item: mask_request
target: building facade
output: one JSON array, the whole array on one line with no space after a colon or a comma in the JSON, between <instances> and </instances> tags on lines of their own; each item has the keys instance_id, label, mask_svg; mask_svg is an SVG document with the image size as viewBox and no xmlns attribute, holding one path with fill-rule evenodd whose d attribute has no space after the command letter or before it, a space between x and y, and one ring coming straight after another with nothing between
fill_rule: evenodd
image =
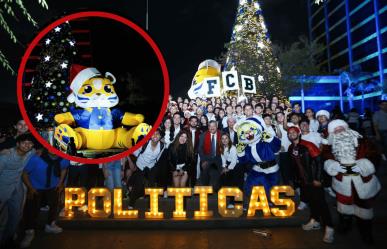
<instances>
[{"instance_id":1,"label":"building facade","mask_svg":"<svg viewBox=\"0 0 387 249\"><path fill-rule=\"evenodd\" d=\"M370 94L369 98L387 98L387 0L327 0L323 3L318 5L314 4L314 0L307 0L308 10L308 15L309 37L311 41L316 41L323 45L323 50L319 52L322 54L321 67L331 74L339 75L343 72L362 72L361 80L376 82L382 87Z\"/></svg>"}]
</instances>

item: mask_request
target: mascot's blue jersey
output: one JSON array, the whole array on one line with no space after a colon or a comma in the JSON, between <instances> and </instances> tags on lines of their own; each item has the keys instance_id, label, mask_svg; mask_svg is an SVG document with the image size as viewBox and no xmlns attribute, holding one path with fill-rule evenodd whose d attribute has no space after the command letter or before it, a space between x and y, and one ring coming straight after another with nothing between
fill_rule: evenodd
<instances>
[{"instance_id":1,"label":"mascot's blue jersey","mask_svg":"<svg viewBox=\"0 0 387 249\"><path fill-rule=\"evenodd\" d=\"M272 141L268 143L269 142L265 142L261 141L256 144L252 146L247 145L245 148L245 152L243 156L242 157L238 157L239 162L242 163L256 163L275 160L275 153L279 151L281 146L281 141L276 137L274 137ZM259 156L258 157L254 156L254 154ZM254 150L256 151L251 151Z\"/></svg>"},{"instance_id":2,"label":"mascot's blue jersey","mask_svg":"<svg viewBox=\"0 0 387 249\"><path fill-rule=\"evenodd\" d=\"M108 108L99 108L93 107L95 108L77 109L71 110L71 113L76 123L76 126L87 129L94 130L110 130L115 128L120 125L124 114L122 111L116 108L112 110Z\"/></svg>"}]
</instances>

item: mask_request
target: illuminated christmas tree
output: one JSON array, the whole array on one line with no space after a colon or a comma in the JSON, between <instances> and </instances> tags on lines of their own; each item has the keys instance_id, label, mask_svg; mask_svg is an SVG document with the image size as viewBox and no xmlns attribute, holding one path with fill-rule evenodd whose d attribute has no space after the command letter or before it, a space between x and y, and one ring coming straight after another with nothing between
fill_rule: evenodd
<instances>
[{"instance_id":1,"label":"illuminated christmas tree","mask_svg":"<svg viewBox=\"0 0 387 249\"><path fill-rule=\"evenodd\" d=\"M319 4L324 2L326 0L315 0L314 3L319 5Z\"/></svg>"},{"instance_id":2,"label":"illuminated christmas tree","mask_svg":"<svg viewBox=\"0 0 387 249\"><path fill-rule=\"evenodd\" d=\"M74 39L71 32L71 27L67 22L51 30L40 42L40 60L36 67L37 72L32 80L30 89L25 89L25 103L26 109L31 121L36 128L46 128L55 126L54 118L55 114L69 111L70 105L67 101L67 97L70 91L68 79L69 69L77 53Z\"/></svg>"},{"instance_id":3,"label":"illuminated christmas tree","mask_svg":"<svg viewBox=\"0 0 387 249\"><path fill-rule=\"evenodd\" d=\"M283 91L280 80L281 76L277 61L272 52L272 46L264 20L261 8L258 1L250 0L240 0L230 43L225 46L229 49L225 58L225 70L235 69L241 74L255 76L258 95L267 96L275 95L281 97L283 96Z\"/></svg>"}]
</instances>

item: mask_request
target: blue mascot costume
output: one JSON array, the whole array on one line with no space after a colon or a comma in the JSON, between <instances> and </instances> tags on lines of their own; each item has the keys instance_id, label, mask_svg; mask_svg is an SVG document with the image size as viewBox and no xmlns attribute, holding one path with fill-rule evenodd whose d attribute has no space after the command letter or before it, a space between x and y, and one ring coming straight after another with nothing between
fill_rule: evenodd
<instances>
[{"instance_id":1,"label":"blue mascot costume","mask_svg":"<svg viewBox=\"0 0 387 249\"><path fill-rule=\"evenodd\" d=\"M267 195L270 195L271 186L272 187L279 184L279 167L275 159L275 154L280 150L281 142L277 137L271 135L265 131L260 120L253 117L247 119L239 124L237 130L238 140L239 142L237 150L239 163L252 165L252 168L249 172L245 183L245 187L244 191L246 196L250 196L253 186L264 186Z\"/></svg>"}]
</instances>

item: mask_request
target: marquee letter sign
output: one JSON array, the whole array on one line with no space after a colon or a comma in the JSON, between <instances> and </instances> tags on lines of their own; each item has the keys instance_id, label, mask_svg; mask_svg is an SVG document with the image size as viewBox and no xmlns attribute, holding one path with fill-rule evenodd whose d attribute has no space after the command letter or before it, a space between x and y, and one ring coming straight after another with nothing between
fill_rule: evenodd
<instances>
[{"instance_id":1,"label":"marquee letter sign","mask_svg":"<svg viewBox=\"0 0 387 249\"><path fill-rule=\"evenodd\" d=\"M213 193L213 189L212 186L195 186L194 191L195 194L199 194L199 197L200 211L195 211L194 214L195 217L209 217L213 216L213 212L208 210L208 194L212 194Z\"/></svg>"},{"instance_id":2,"label":"marquee letter sign","mask_svg":"<svg viewBox=\"0 0 387 249\"><path fill-rule=\"evenodd\" d=\"M191 190L192 192L191 188L168 188L168 196L175 196L175 210L173 213L173 217L176 218L184 218L186 217L186 213L184 210L184 197L186 196L188 197L192 195Z\"/></svg>"},{"instance_id":3,"label":"marquee letter sign","mask_svg":"<svg viewBox=\"0 0 387 249\"><path fill-rule=\"evenodd\" d=\"M219 190L218 195L218 210L219 214L223 217L238 217L242 216L243 212L243 205L239 204L235 204L233 209L228 209L227 206L227 197L233 197L234 201L239 201L237 202L243 201L243 195L242 191L238 188L233 188L229 187L227 188L223 188Z\"/></svg>"},{"instance_id":4,"label":"marquee letter sign","mask_svg":"<svg viewBox=\"0 0 387 249\"><path fill-rule=\"evenodd\" d=\"M257 211L262 211L264 217L272 215L280 217L288 217L293 215L295 211L295 203L290 197L294 197L294 189L290 186L274 186L269 193L265 193L264 186L253 186L246 216L251 217L256 215ZM122 189L114 189L114 199L112 203L111 192L106 188L92 188L88 193L88 213L90 217L103 218L108 218L111 214L113 204L113 218L122 219L135 219L139 217L138 210L124 210L122 206ZM223 187L218 192L218 212L223 217L228 217L237 218L243 215L243 193L238 187ZM81 207L86 204L86 190L83 188L65 188L65 214L69 219L74 217L73 207ZM199 195L199 210L194 211L194 218L198 218L205 219L213 216L213 211L208 210L208 195L214 194L212 186L194 186L194 194ZM184 208L184 197L191 197L193 193L191 188L167 188L168 196L174 196L175 200L175 208L173 212L173 218L186 218L187 214ZM159 210L159 197L165 191L161 188L145 188L145 195L149 195L150 203L150 208L149 212L145 212L145 218L150 219L164 219L164 213ZM274 205L269 207L269 200ZM270 199L266 196L270 194Z\"/></svg>"},{"instance_id":5,"label":"marquee letter sign","mask_svg":"<svg viewBox=\"0 0 387 249\"><path fill-rule=\"evenodd\" d=\"M242 82L243 92L246 93L256 93L256 88L255 81L254 77L243 75L241 76Z\"/></svg>"},{"instance_id":6,"label":"marquee letter sign","mask_svg":"<svg viewBox=\"0 0 387 249\"><path fill-rule=\"evenodd\" d=\"M222 73L222 77L223 87L224 91L238 90L239 88L238 75L237 71L225 71L223 72Z\"/></svg>"},{"instance_id":7,"label":"marquee letter sign","mask_svg":"<svg viewBox=\"0 0 387 249\"><path fill-rule=\"evenodd\" d=\"M210 78L206 78L204 82L206 91L206 97L217 97L221 96L220 86L220 82L219 77L208 77Z\"/></svg>"},{"instance_id":8,"label":"marquee letter sign","mask_svg":"<svg viewBox=\"0 0 387 249\"><path fill-rule=\"evenodd\" d=\"M149 212L145 212L145 218L156 218L158 219L163 218L164 214L163 212L159 212L158 207L158 197L163 194L163 189L161 188L156 188L152 189L150 188L146 188L145 191L145 195L150 195L150 210Z\"/></svg>"},{"instance_id":9,"label":"marquee letter sign","mask_svg":"<svg viewBox=\"0 0 387 249\"><path fill-rule=\"evenodd\" d=\"M89 206L88 212L91 217L100 218L106 218L110 216L111 212L111 194L108 188L100 188L98 189L91 189L88 194L88 208ZM102 197L103 199L103 208L101 209L97 209L96 200L97 202L97 197Z\"/></svg>"},{"instance_id":10,"label":"marquee letter sign","mask_svg":"<svg viewBox=\"0 0 387 249\"><path fill-rule=\"evenodd\" d=\"M122 189L114 189L114 218L129 219L137 218L138 216L138 210L123 210L122 207Z\"/></svg>"},{"instance_id":11,"label":"marquee letter sign","mask_svg":"<svg viewBox=\"0 0 387 249\"><path fill-rule=\"evenodd\" d=\"M83 207L81 206L85 205L85 201L86 189L84 188L66 188L65 191L65 216L68 217L73 217L74 215L74 213L72 209L74 207ZM75 196L75 201L74 199Z\"/></svg>"}]
</instances>

